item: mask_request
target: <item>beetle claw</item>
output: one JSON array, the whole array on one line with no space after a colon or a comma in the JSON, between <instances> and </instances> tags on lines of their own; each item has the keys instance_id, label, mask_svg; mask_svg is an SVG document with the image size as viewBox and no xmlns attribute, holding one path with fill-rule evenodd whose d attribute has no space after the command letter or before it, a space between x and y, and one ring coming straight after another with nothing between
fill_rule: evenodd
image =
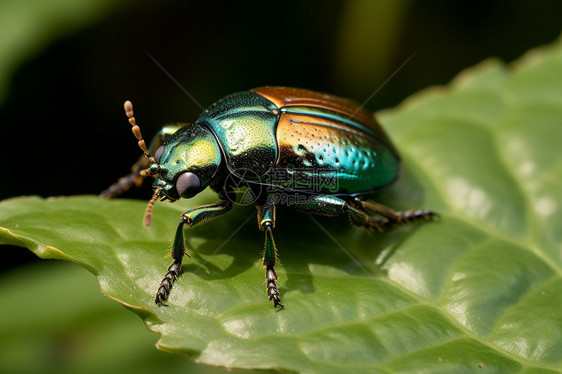
<instances>
[{"instance_id":1,"label":"beetle claw","mask_svg":"<svg viewBox=\"0 0 562 374\"><path fill-rule=\"evenodd\" d=\"M269 300L273 300L274 304L274 308L278 307L276 306L280 306L280 308L276 311L279 311L283 309L284 308L284 304L282 304L280 300L279 295L271 295L269 298Z\"/></svg>"},{"instance_id":2,"label":"beetle claw","mask_svg":"<svg viewBox=\"0 0 562 374\"><path fill-rule=\"evenodd\" d=\"M158 293L155 299L155 304L158 306L162 306L166 307L169 305L163 302L166 299L162 299L159 293Z\"/></svg>"}]
</instances>

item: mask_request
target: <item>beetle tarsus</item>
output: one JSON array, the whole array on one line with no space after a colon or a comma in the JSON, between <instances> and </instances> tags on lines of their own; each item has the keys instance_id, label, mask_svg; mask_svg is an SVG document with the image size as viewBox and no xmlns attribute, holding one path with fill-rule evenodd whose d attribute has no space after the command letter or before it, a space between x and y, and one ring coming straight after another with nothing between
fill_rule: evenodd
<instances>
[{"instance_id":1,"label":"beetle tarsus","mask_svg":"<svg viewBox=\"0 0 562 374\"><path fill-rule=\"evenodd\" d=\"M174 262L168 267L168 271L161 282L156 295L155 300L156 305L161 306L169 306L164 303L167 299L173 286L173 284L177 279L181 270L181 260L179 261L174 260Z\"/></svg>"},{"instance_id":2,"label":"beetle tarsus","mask_svg":"<svg viewBox=\"0 0 562 374\"><path fill-rule=\"evenodd\" d=\"M284 306L281 302L280 298L280 294L276 283L277 275L273 266L269 264L266 268L266 287L270 302L272 299L274 303L274 308L280 306L280 310L284 308Z\"/></svg>"},{"instance_id":3,"label":"beetle tarsus","mask_svg":"<svg viewBox=\"0 0 562 374\"><path fill-rule=\"evenodd\" d=\"M394 220L389 220L388 227L394 227L404 225L415 222L420 221L430 221L440 216L436 213L429 210L409 210L402 212L396 212L398 217Z\"/></svg>"},{"instance_id":4,"label":"beetle tarsus","mask_svg":"<svg viewBox=\"0 0 562 374\"><path fill-rule=\"evenodd\" d=\"M401 214L401 218L404 223L407 223L422 220L429 221L439 217L439 214L429 210L408 210L410 211L406 211Z\"/></svg>"}]
</instances>

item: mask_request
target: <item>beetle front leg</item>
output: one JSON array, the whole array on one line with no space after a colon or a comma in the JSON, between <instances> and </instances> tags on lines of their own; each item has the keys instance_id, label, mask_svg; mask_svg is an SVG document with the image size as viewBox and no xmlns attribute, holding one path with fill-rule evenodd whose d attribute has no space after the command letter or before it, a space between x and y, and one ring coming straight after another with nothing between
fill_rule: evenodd
<instances>
[{"instance_id":1,"label":"beetle front leg","mask_svg":"<svg viewBox=\"0 0 562 374\"><path fill-rule=\"evenodd\" d=\"M155 297L155 304L166 306L165 302L170 294L173 284L177 279L181 270L183 257L185 255L189 256L185 251L185 241L183 233L183 229L185 224L191 227L207 222L224 214L230 210L233 205L232 201L225 199L213 204L197 207L183 213L179 224L176 231L171 254L173 260L172 264L168 267L168 271L161 282Z\"/></svg>"},{"instance_id":2,"label":"beetle front leg","mask_svg":"<svg viewBox=\"0 0 562 374\"><path fill-rule=\"evenodd\" d=\"M155 303L158 305L168 306L164 302L168 297L174 282L176 281L181 270L183 258L184 254L189 256L185 251L185 240L183 234L183 230L184 224L188 223L188 219L186 216L187 212L183 214L175 234L171 255L173 259L172 264L168 267L168 271L161 282L155 298Z\"/></svg>"},{"instance_id":3,"label":"beetle front leg","mask_svg":"<svg viewBox=\"0 0 562 374\"><path fill-rule=\"evenodd\" d=\"M133 187L140 187L143 183L147 176L141 175L141 171L149 167L150 167L150 163L143 154L131 168L131 173L123 177L119 178L117 182L116 182L100 193L99 197L108 198L113 198L119 196Z\"/></svg>"},{"instance_id":4,"label":"beetle front leg","mask_svg":"<svg viewBox=\"0 0 562 374\"><path fill-rule=\"evenodd\" d=\"M275 265L278 261L277 250L274 240L272 231L275 226L275 205L273 204L267 203L262 205L257 205L258 215L258 223L260 230L265 231L265 242L263 256L263 265L266 269L266 289L269 300L273 300L274 304L274 307L280 306L280 311L285 306L281 303L279 290L276 282L278 278L275 269Z\"/></svg>"}]
</instances>

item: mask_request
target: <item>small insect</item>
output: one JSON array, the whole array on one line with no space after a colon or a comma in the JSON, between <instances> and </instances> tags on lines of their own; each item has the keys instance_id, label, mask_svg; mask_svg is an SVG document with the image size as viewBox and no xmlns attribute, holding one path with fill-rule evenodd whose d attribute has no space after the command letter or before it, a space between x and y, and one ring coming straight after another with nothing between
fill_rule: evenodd
<instances>
[{"instance_id":1,"label":"small insect","mask_svg":"<svg viewBox=\"0 0 562 374\"><path fill-rule=\"evenodd\" d=\"M147 148L135 119L131 102L125 102L125 111L144 156L133 166L131 174L121 179L100 195L106 197L117 196L134 185L141 185L144 178L151 176L155 178L153 195L147 207L144 220L146 227L150 224L153 206L157 200L175 201L181 198L191 198L208 187L219 195L221 201L208 205L199 206L182 213L170 254L173 260L157 290L155 300L156 305L164 305L180 272L185 251L184 226L192 227L212 220L228 212L236 202L235 188L246 187L257 210L258 228L265 233L265 245L263 253L267 295L275 307L283 308L278 287L275 266L278 259L273 233L276 222L276 205L286 204L303 212L328 216L347 215L353 225L382 231L388 228L419 220L429 220L438 215L428 210L395 211L379 203L366 200L366 196L394 182L400 174L400 158L395 148L372 114L363 109L354 101L303 89L283 87L263 87L227 96L213 104L192 124L182 124L164 127Z\"/></svg>"}]
</instances>

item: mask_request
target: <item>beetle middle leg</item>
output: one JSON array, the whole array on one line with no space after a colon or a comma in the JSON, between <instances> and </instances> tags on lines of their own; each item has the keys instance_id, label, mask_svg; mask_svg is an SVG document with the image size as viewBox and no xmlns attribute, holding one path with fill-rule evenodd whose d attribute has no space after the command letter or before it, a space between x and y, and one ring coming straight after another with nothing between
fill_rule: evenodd
<instances>
[{"instance_id":1,"label":"beetle middle leg","mask_svg":"<svg viewBox=\"0 0 562 374\"><path fill-rule=\"evenodd\" d=\"M200 206L183 213L179 224L176 231L171 254L173 260L172 264L168 267L168 271L161 282L155 298L155 304L167 306L163 301L166 301L172 288L173 284L177 279L181 270L183 257L186 254L185 249L185 241L183 233L183 229L185 224L191 227L207 222L224 214L232 208L233 204L232 200L225 199L213 204Z\"/></svg>"},{"instance_id":2,"label":"beetle middle leg","mask_svg":"<svg viewBox=\"0 0 562 374\"><path fill-rule=\"evenodd\" d=\"M278 261L277 250L273 237L273 229L275 226L275 204L268 202L266 203L256 205L257 209L258 223L260 230L265 232L265 242L263 256L263 265L266 269L266 289L269 300L273 300L274 307L280 306L280 311L285 306L281 303L279 290L276 282L278 278L275 269L275 265Z\"/></svg>"}]
</instances>

